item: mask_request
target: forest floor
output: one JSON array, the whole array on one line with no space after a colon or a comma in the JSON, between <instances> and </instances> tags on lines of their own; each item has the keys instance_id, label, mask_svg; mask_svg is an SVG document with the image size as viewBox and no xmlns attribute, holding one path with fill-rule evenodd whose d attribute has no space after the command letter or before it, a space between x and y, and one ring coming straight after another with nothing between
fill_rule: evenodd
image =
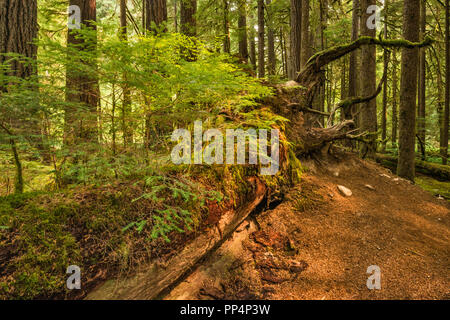
<instances>
[{"instance_id":1,"label":"forest floor","mask_svg":"<svg viewBox=\"0 0 450 320\"><path fill-rule=\"evenodd\" d=\"M323 164L312 161L302 162L308 169L302 178L302 182L291 190L284 201L274 209L262 212L245 221L228 240L192 273L172 290L164 299L274 299L278 300L307 299L450 299L450 202L438 198L405 180L400 179L387 170L373 163L361 160L350 154L343 154ZM381 290L369 290L366 285L368 277L367 270L372 264L381 268ZM353 191L351 196L344 196L338 189L339 184Z\"/></svg>"}]
</instances>

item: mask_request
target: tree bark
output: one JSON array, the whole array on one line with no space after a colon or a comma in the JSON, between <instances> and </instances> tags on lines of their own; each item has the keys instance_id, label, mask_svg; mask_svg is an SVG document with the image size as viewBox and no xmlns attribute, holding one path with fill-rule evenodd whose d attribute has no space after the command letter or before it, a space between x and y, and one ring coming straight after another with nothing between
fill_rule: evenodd
<instances>
[{"instance_id":1,"label":"tree bark","mask_svg":"<svg viewBox=\"0 0 450 320\"><path fill-rule=\"evenodd\" d=\"M258 0L258 77L260 78L264 78L265 76L265 21L264 4L264 0Z\"/></svg>"},{"instance_id":2,"label":"tree bark","mask_svg":"<svg viewBox=\"0 0 450 320\"><path fill-rule=\"evenodd\" d=\"M228 0L223 0L223 31L224 35L223 50L224 52L229 54L231 51L230 27L229 14L230 9L230 5Z\"/></svg>"},{"instance_id":3,"label":"tree bark","mask_svg":"<svg viewBox=\"0 0 450 320\"><path fill-rule=\"evenodd\" d=\"M275 35L274 33L272 17L271 18L270 10L267 10L268 32L267 38L268 40L268 67L267 65L269 75L275 75L276 71L276 63L275 42ZM267 9L270 5L272 1L270 0L266 0Z\"/></svg>"},{"instance_id":4,"label":"tree bark","mask_svg":"<svg viewBox=\"0 0 450 320\"><path fill-rule=\"evenodd\" d=\"M369 157L372 158L376 151L377 146L376 143L378 126L377 123L377 106L376 99L374 99L361 106L362 109L360 121L361 126L361 130L370 134L370 137L367 141L367 143L362 144L361 154L365 154ZM361 54L361 95L365 96L368 95L376 89L376 46L363 46ZM367 13L368 7L376 4L376 0L361 0L361 35L363 36L376 37L376 29L368 26L368 22L371 14Z\"/></svg>"},{"instance_id":5,"label":"tree bark","mask_svg":"<svg viewBox=\"0 0 450 320\"><path fill-rule=\"evenodd\" d=\"M76 68L70 63L66 68L66 101L70 103L65 109L65 143L71 145L83 142L97 142L98 138L98 130L97 111L99 100L99 89L98 76L93 72L88 74ZM97 64L95 53L97 45L96 25L92 21L96 22L96 0L70 0L70 5L75 5L79 7L81 11L81 28L93 30L93 33L85 37L79 37L78 29L69 30L67 39L68 47L81 52L86 53L87 58L80 58L75 63L83 64L93 70L96 70ZM88 112L81 117L78 111L78 105L82 105L87 108Z\"/></svg>"},{"instance_id":6,"label":"tree bark","mask_svg":"<svg viewBox=\"0 0 450 320\"><path fill-rule=\"evenodd\" d=\"M359 69L360 69L359 62L359 50L355 50L350 54L349 71L349 85L348 92L349 96L357 96L360 94ZM352 7L352 41L354 41L358 38L360 31L360 18L361 14L360 5L360 0L353 0ZM360 105L355 105L350 109L344 110L344 114L346 119L350 119L352 113L355 113L358 109ZM359 122L358 119L355 119L355 127L358 127ZM356 145L351 141L352 147Z\"/></svg>"},{"instance_id":7,"label":"tree bark","mask_svg":"<svg viewBox=\"0 0 450 320\"><path fill-rule=\"evenodd\" d=\"M0 5L0 65L10 58L3 56L4 53L13 53L22 55L29 58L35 59L37 54L37 47L33 41L36 38L38 29L37 20L37 0L1 0ZM10 75L23 78L24 79L36 74L35 66L27 63L22 63L16 59L12 59L9 63L11 72Z\"/></svg>"},{"instance_id":8,"label":"tree bark","mask_svg":"<svg viewBox=\"0 0 450 320\"><path fill-rule=\"evenodd\" d=\"M247 11L246 6L246 0L240 0L238 6L239 4L239 9L238 7L239 13L238 23L239 37L239 54L240 58L246 62L248 62L249 55L248 48L247 25L247 19L246 15Z\"/></svg>"},{"instance_id":9,"label":"tree bark","mask_svg":"<svg viewBox=\"0 0 450 320\"><path fill-rule=\"evenodd\" d=\"M165 24L167 21L167 0L144 0L144 14L145 30L150 31L156 34L167 31Z\"/></svg>"},{"instance_id":10,"label":"tree bark","mask_svg":"<svg viewBox=\"0 0 450 320\"><path fill-rule=\"evenodd\" d=\"M381 148L383 152L386 150L387 136L387 114L388 92L388 85L387 80L384 84L383 91L382 114L381 124L382 130L382 144ZM384 9L385 9L384 24L384 39L388 38L388 7L389 5L388 0L385 0ZM390 56L388 51L386 49L383 56L384 62L384 74L388 74L389 62Z\"/></svg>"},{"instance_id":11,"label":"tree bark","mask_svg":"<svg viewBox=\"0 0 450 320\"><path fill-rule=\"evenodd\" d=\"M392 134L391 132L392 147L396 148L397 146L398 121L398 74L397 63L398 65L397 58L397 51L393 49L392 57L393 55L393 59L392 82Z\"/></svg>"},{"instance_id":12,"label":"tree bark","mask_svg":"<svg viewBox=\"0 0 450 320\"><path fill-rule=\"evenodd\" d=\"M446 165L448 161L449 131L450 103L450 25L450 7L449 0L446 0L445 16L446 18L445 31L446 65L446 71L445 69L446 77L445 96L445 100L443 126L443 134L441 138L441 149L442 163Z\"/></svg>"},{"instance_id":13,"label":"tree bark","mask_svg":"<svg viewBox=\"0 0 450 320\"><path fill-rule=\"evenodd\" d=\"M357 87L358 79L357 56L357 51L355 51L350 54L349 75L349 96L357 96L358 94ZM354 41L358 38L359 32L359 0L353 0L352 15L352 41ZM350 115L350 111L346 111L346 119Z\"/></svg>"},{"instance_id":14,"label":"tree bark","mask_svg":"<svg viewBox=\"0 0 450 320\"><path fill-rule=\"evenodd\" d=\"M256 35L254 24L255 26L255 24L253 12L252 10L249 10L249 28L248 32L249 40L249 45L250 49L249 52L249 56L250 62L255 73L257 72L257 62L256 43L256 39L255 41Z\"/></svg>"},{"instance_id":15,"label":"tree bark","mask_svg":"<svg viewBox=\"0 0 450 320\"><path fill-rule=\"evenodd\" d=\"M290 0L290 24L291 28L290 37L290 61L288 71L290 80L296 79L301 68L300 62L301 54L301 14L302 0Z\"/></svg>"},{"instance_id":16,"label":"tree bark","mask_svg":"<svg viewBox=\"0 0 450 320\"><path fill-rule=\"evenodd\" d=\"M310 0L302 0L302 4L301 11L302 14L301 19L301 50L300 67L302 68L305 66L311 55L310 32L309 30L310 26L310 21L309 17L310 13Z\"/></svg>"},{"instance_id":17,"label":"tree bark","mask_svg":"<svg viewBox=\"0 0 450 320\"><path fill-rule=\"evenodd\" d=\"M34 42L37 36L38 29L37 18L37 0L2 0L0 3L0 66L8 60L8 67L9 65L8 75L28 80L32 77L37 75L37 71L35 61L37 54L37 47ZM44 161L49 161L49 154L48 147L44 144L45 139L42 133L42 125L39 117L30 117L31 119L25 123L19 119L15 118L12 115L8 121L14 129L27 128L27 133L23 135L43 156ZM31 62L22 63L23 59L11 59L7 54L17 54L23 57L29 58ZM0 87L0 93L8 89ZM37 110L26 110L33 114ZM39 105L38 101L34 105Z\"/></svg>"},{"instance_id":18,"label":"tree bark","mask_svg":"<svg viewBox=\"0 0 450 320\"><path fill-rule=\"evenodd\" d=\"M146 31L156 34L167 31L164 26L167 21L167 0L144 0L144 12L143 17L144 23L144 27ZM146 149L150 149L151 139L151 116L149 110L146 111L145 120L144 145Z\"/></svg>"},{"instance_id":19,"label":"tree bark","mask_svg":"<svg viewBox=\"0 0 450 320\"><path fill-rule=\"evenodd\" d=\"M173 1L174 11L174 27L175 33L178 33L178 4L177 0L175 0Z\"/></svg>"},{"instance_id":20,"label":"tree bark","mask_svg":"<svg viewBox=\"0 0 450 320\"><path fill-rule=\"evenodd\" d=\"M197 35L196 24L196 20L197 4L197 0L181 0L180 13L180 29L181 33L187 36L194 37Z\"/></svg>"},{"instance_id":21,"label":"tree bark","mask_svg":"<svg viewBox=\"0 0 450 320\"><path fill-rule=\"evenodd\" d=\"M417 142L419 149L422 145L419 141L423 141L423 147L426 148L426 143L425 145L426 137L426 59L426 48L420 49L419 66L418 73L419 71L418 97L418 103L417 126L418 140ZM422 42L425 36L426 24L426 5L425 0L421 0L420 11L420 39Z\"/></svg>"},{"instance_id":22,"label":"tree bark","mask_svg":"<svg viewBox=\"0 0 450 320\"><path fill-rule=\"evenodd\" d=\"M414 181L415 177L415 140L416 118L417 77L417 69L419 54L418 49L413 49L403 48L402 52L401 73L400 104L399 141L399 155L397 172L399 176ZM419 40L419 26L417 23L420 17L420 0L405 0L404 4L403 15L404 19L403 26L403 37L407 40L415 42Z\"/></svg>"},{"instance_id":23,"label":"tree bark","mask_svg":"<svg viewBox=\"0 0 450 320\"><path fill-rule=\"evenodd\" d=\"M127 84L128 82L128 78L126 72L122 76L123 81L122 88L123 95L121 115L121 119L123 139L123 144L125 148L133 143L133 129L130 124L131 104L130 90ZM120 0L120 39L126 43L128 41L127 28L127 0Z\"/></svg>"}]
</instances>

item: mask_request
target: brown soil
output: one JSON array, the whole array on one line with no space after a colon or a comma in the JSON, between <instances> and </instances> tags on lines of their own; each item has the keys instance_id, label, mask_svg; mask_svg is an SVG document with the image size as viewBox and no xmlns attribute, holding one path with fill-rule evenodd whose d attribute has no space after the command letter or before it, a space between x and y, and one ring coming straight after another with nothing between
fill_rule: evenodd
<instances>
[{"instance_id":1,"label":"brown soil","mask_svg":"<svg viewBox=\"0 0 450 320\"><path fill-rule=\"evenodd\" d=\"M341 159L319 164L313 162L305 163L311 169L302 177L302 182L289 193L286 200L274 210L266 211L243 223L233 236L188 277L167 295L166 299L373 299L450 299L449 253L450 245L450 203L437 198L373 163L367 162L350 155L340 155ZM366 285L368 277L367 268L373 265L381 267L382 290L369 290ZM353 192L352 197L344 197L336 188L341 184Z\"/></svg>"}]
</instances>

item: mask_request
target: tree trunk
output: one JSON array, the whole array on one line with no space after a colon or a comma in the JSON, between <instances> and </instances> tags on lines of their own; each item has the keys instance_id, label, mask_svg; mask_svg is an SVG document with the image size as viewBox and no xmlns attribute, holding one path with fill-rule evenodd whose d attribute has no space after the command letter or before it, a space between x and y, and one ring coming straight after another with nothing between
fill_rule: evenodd
<instances>
[{"instance_id":1,"label":"tree trunk","mask_svg":"<svg viewBox=\"0 0 450 320\"><path fill-rule=\"evenodd\" d=\"M280 35L281 51L283 75L284 78L288 78L288 64L287 53L286 42L286 38L283 31L283 28L280 28Z\"/></svg>"},{"instance_id":2,"label":"tree trunk","mask_svg":"<svg viewBox=\"0 0 450 320\"><path fill-rule=\"evenodd\" d=\"M321 0L318 6L318 10L319 22L317 27L316 32L319 36L316 42L316 51L323 51L325 48L325 41L326 43L325 34L325 30L327 26L327 17L326 8L327 4L325 0ZM321 82L318 94L314 102L314 107L316 110L324 112L325 110L325 92L326 94L325 86L326 88L325 76ZM321 119L320 122L322 126L325 126L324 119Z\"/></svg>"},{"instance_id":3,"label":"tree trunk","mask_svg":"<svg viewBox=\"0 0 450 320\"><path fill-rule=\"evenodd\" d=\"M250 15L249 17L250 25L248 33L249 37L249 43L250 49L249 56L251 65L252 63L252 68L255 72L256 74L257 70L257 61L256 46L256 42L255 37L256 39L256 34L254 24L255 26L254 17L252 12L250 9Z\"/></svg>"},{"instance_id":4,"label":"tree trunk","mask_svg":"<svg viewBox=\"0 0 450 320\"><path fill-rule=\"evenodd\" d=\"M302 0L301 15L301 50L300 67L303 68L306 64L309 59L311 54L310 33L309 29L310 27L310 21L309 17L310 11L310 0Z\"/></svg>"},{"instance_id":5,"label":"tree trunk","mask_svg":"<svg viewBox=\"0 0 450 320\"><path fill-rule=\"evenodd\" d=\"M387 80L384 84L383 91L382 114L381 124L382 130L382 146L381 148L383 152L386 150L387 134L387 113L388 91L388 85ZM385 4L384 6L385 10L384 23L384 38L387 39L388 37L388 0L385 0ZM388 74L389 60L389 53L385 49L383 58L384 60L384 74Z\"/></svg>"},{"instance_id":6,"label":"tree trunk","mask_svg":"<svg viewBox=\"0 0 450 320\"><path fill-rule=\"evenodd\" d=\"M360 106L362 107L361 117L361 130L370 134L368 137L367 142L362 145L361 152L360 153L372 158L376 151L377 127L377 107L376 98ZM375 91L376 87L376 46L363 46L361 56L361 86L362 84L361 95L366 96ZM368 26L368 23L371 13L367 13L368 7L376 4L376 0L361 0L361 35L364 36L376 37L376 29Z\"/></svg>"},{"instance_id":7,"label":"tree trunk","mask_svg":"<svg viewBox=\"0 0 450 320\"><path fill-rule=\"evenodd\" d=\"M397 105L398 99L398 71L397 67L398 63L397 58L397 51L393 49L392 57L393 55L393 59L392 82L392 134L391 132L392 147L395 148L397 147L397 142L398 122L398 103Z\"/></svg>"},{"instance_id":8,"label":"tree trunk","mask_svg":"<svg viewBox=\"0 0 450 320\"><path fill-rule=\"evenodd\" d=\"M353 97L358 95L357 88L358 79L357 60L357 51L355 51L350 54L349 77L349 96L353 96ZM359 0L353 0L352 19L352 41L354 41L358 38L359 32ZM350 115L350 111L346 111L346 118L348 119Z\"/></svg>"},{"instance_id":9,"label":"tree trunk","mask_svg":"<svg viewBox=\"0 0 450 320\"><path fill-rule=\"evenodd\" d=\"M240 58L246 62L248 62L249 55L248 48L247 26L246 7L246 0L240 0L239 3L239 16L238 20L239 40L239 54Z\"/></svg>"},{"instance_id":10,"label":"tree trunk","mask_svg":"<svg viewBox=\"0 0 450 320\"><path fill-rule=\"evenodd\" d=\"M360 50L355 50L350 54L349 71L349 82L348 93L350 97L355 97L359 95L359 59L358 55ZM360 26L360 0L353 0L352 7L352 41L354 41L358 38L359 34ZM356 113L359 107L357 104L351 107L343 110L346 119L352 119L352 114ZM353 142L349 142L349 146L351 145L352 148L357 145ZM358 119L355 119L355 128L357 125Z\"/></svg>"},{"instance_id":11,"label":"tree trunk","mask_svg":"<svg viewBox=\"0 0 450 320\"><path fill-rule=\"evenodd\" d=\"M229 14L230 9L228 0L223 0L223 31L224 35L223 50L224 52L229 54L231 51L230 29Z\"/></svg>"},{"instance_id":12,"label":"tree trunk","mask_svg":"<svg viewBox=\"0 0 450 320\"><path fill-rule=\"evenodd\" d=\"M180 29L181 33L187 36L194 37L197 35L196 24L196 20L197 4L197 0L181 0L180 13Z\"/></svg>"},{"instance_id":13,"label":"tree trunk","mask_svg":"<svg viewBox=\"0 0 450 320\"><path fill-rule=\"evenodd\" d=\"M167 0L144 0L144 12L145 30L150 31L156 34L167 31L165 24L167 21Z\"/></svg>"},{"instance_id":14,"label":"tree trunk","mask_svg":"<svg viewBox=\"0 0 450 320\"><path fill-rule=\"evenodd\" d=\"M268 14L267 13L268 20L267 18L268 24L268 36L267 34L268 42L268 74L271 75L275 75L276 69L276 63L275 42L275 35L274 33L272 17L271 18L270 10L267 10ZM270 0L266 0L267 9L270 5L272 1Z\"/></svg>"},{"instance_id":15,"label":"tree trunk","mask_svg":"<svg viewBox=\"0 0 450 320\"><path fill-rule=\"evenodd\" d=\"M444 112L443 127L443 134L441 138L441 152L442 160L443 164L447 164L448 160L449 132L450 103L450 25L450 15L449 0L446 0L446 9L445 15L446 19L445 32L445 37L446 59L446 71L445 69L446 77L445 102Z\"/></svg>"},{"instance_id":16,"label":"tree trunk","mask_svg":"<svg viewBox=\"0 0 450 320\"><path fill-rule=\"evenodd\" d=\"M426 137L426 79L426 48L422 48L420 51L419 64L419 68L418 101L417 127L418 139L417 143L420 149L421 145L426 149L426 143L425 145ZM420 39L422 42L425 36L426 22L426 5L425 0L421 0L420 17Z\"/></svg>"},{"instance_id":17,"label":"tree trunk","mask_svg":"<svg viewBox=\"0 0 450 320\"><path fill-rule=\"evenodd\" d=\"M178 7L177 0L174 0L173 4L174 8L174 27L175 33L178 33Z\"/></svg>"},{"instance_id":18,"label":"tree trunk","mask_svg":"<svg viewBox=\"0 0 450 320\"><path fill-rule=\"evenodd\" d=\"M2 0L0 3L0 66L8 60L9 69L8 75L20 78L27 79L38 74L34 63L21 63L19 59L13 59L2 54L17 54L35 61L37 54L37 47L34 42L38 32L37 15L37 0ZM49 153L48 148L45 144L41 128L42 127L40 119L35 117L25 123L20 123L19 119L12 117L8 121L15 129L27 127L27 134L23 136L42 154L44 161L49 162ZM0 93L8 88L0 88ZM29 113L35 113L32 109ZM40 104L37 100L36 105Z\"/></svg>"},{"instance_id":19,"label":"tree trunk","mask_svg":"<svg viewBox=\"0 0 450 320\"><path fill-rule=\"evenodd\" d=\"M264 22L265 17L264 10L264 0L258 0L258 77L260 78L264 78L265 76L265 20Z\"/></svg>"},{"instance_id":20,"label":"tree trunk","mask_svg":"<svg viewBox=\"0 0 450 320\"><path fill-rule=\"evenodd\" d=\"M66 68L66 101L70 103L65 109L65 143L71 145L83 142L97 142L98 136L98 130L97 111L99 100L99 89L98 76L94 73L87 74L83 71L78 70L70 64ZM70 29L68 32L67 47L86 53L87 58L80 58L75 63L83 64L94 70L98 67L95 54L97 44L96 25L91 22L96 20L96 0L70 0L70 5L74 5L79 7L81 12L81 28L94 30L93 34L89 36L81 38L77 29ZM77 109L80 104L87 108L88 112L81 117Z\"/></svg>"},{"instance_id":21,"label":"tree trunk","mask_svg":"<svg viewBox=\"0 0 450 320\"><path fill-rule=\"evenodd\" d=\"M290 37L290 61L288 71L289 69L289 79L292 80L296 79L301 68L300 66L301 50L301 12L302 0L291 0L290 13L290 24L291 28Z\"/></svg>"},{"instance_id":22,"label":"tree trunk","mask_svg":"<svg viewBox=\"0 0 450 320\"><path fill-rule=\"evenodd\" d=\"M38 29L37 24L37 0L2 0L0 3L0 53L14 53L22 55L26 57L35 59L37 54L37 48L33 41L36 38ZM20 63L16 58L9 62L12 76L20 77L25 79L36 74L35 65ZM0 54L0 64L4 63L9 58Z\"/></svg>"},{"instance_id":23,"label":"tree trunk","mask_svg":"<svg viewBox=\"0 0 450 320\"><path fill-rule=\"evenodd\" d=\"M419 57L418 49L414 49L402 48L400 102L399 142L399 155L397 172L399 176L414 181L415 177L415 142L416 108L417 86L417 68ZM420 17L420 0L405 0L404 4L403 15L404 19L403 26L403 38L413 42L417 42L419 38L419 26L417 23Z\"/></svg>"},{"instance_id":24,"label":"tree trunk","mask_svg":"<svg viewBox=\"0 0 450 320\"><path fill-rule=\"evenodd\" d=\"M130 124L131 104L130 90L127 84L128 82L128 78L126 73L122 74L123 80L122 89L123 95L121 117L123 139L123 143L125 148L133 143L133 129ZM127 30L127 0L120 0L120 39L126 43L128 41Z\"/></svg>"},{"instance_id":25,"label":"tree trunk","mask_svg":"<svg viewBox=\"0 0 450 320\"><path fill-rule=\"evenodd\" d=\"M144 0L144 13L143 17L145 30L157 34L161 32L166 32L166 28L164 28L164 25L167 21L167 0ZM144 143L145 148L149 150L151 143L151 117L150 112L146 110L145 120ZM148 105L148 103L145 104Z\"/></svg>"}]
</instances>

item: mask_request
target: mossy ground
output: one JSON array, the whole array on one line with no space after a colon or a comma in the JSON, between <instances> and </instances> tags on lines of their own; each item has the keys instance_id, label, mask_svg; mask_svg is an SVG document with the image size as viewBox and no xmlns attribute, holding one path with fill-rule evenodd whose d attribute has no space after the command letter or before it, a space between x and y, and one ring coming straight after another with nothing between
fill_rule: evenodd
<instances>
[{"instance_id":1,"label":"mossy ground","mask_svg":"<svg viewBox=\"0 0 450 320\"><path fill-rule=\"evenodd\" d=\"M439 181L430 177L424 175L420 175L415 180L416 184L423 188L425 190L430 192L434 195L438 196L439 195L446 199L446 200L450 201L450 183L448 180L447 182Z\"/></svg>"},{"instance_id":2,"label":"mossy ground","mask_svg":"<svg viewBox=\"0 0 450 320\"><path fill-rule=\"evenodd\" d=\"M122 272L132 272L136 266L156 258L163 259L173 254L210 223L216 221L207 218L213 213L218 217L226 210L239 207L253 190L246 178L258 175L259 168L255 166L168 166L163 174L132 181L119 181L101 186L74 186L58 191L41 191L0 197L0 299L32 299L81 298L100 281L113 277ZM276 176L261 177L269 187L270 193L268 197L274 197L299 178L300 165L297 159L287 156L280 171ZM72 264L81 267L82 291L69 291L66 287L66 268ZM164 233L155 233L155 229Z\"/></svg>"}]
</instances>

